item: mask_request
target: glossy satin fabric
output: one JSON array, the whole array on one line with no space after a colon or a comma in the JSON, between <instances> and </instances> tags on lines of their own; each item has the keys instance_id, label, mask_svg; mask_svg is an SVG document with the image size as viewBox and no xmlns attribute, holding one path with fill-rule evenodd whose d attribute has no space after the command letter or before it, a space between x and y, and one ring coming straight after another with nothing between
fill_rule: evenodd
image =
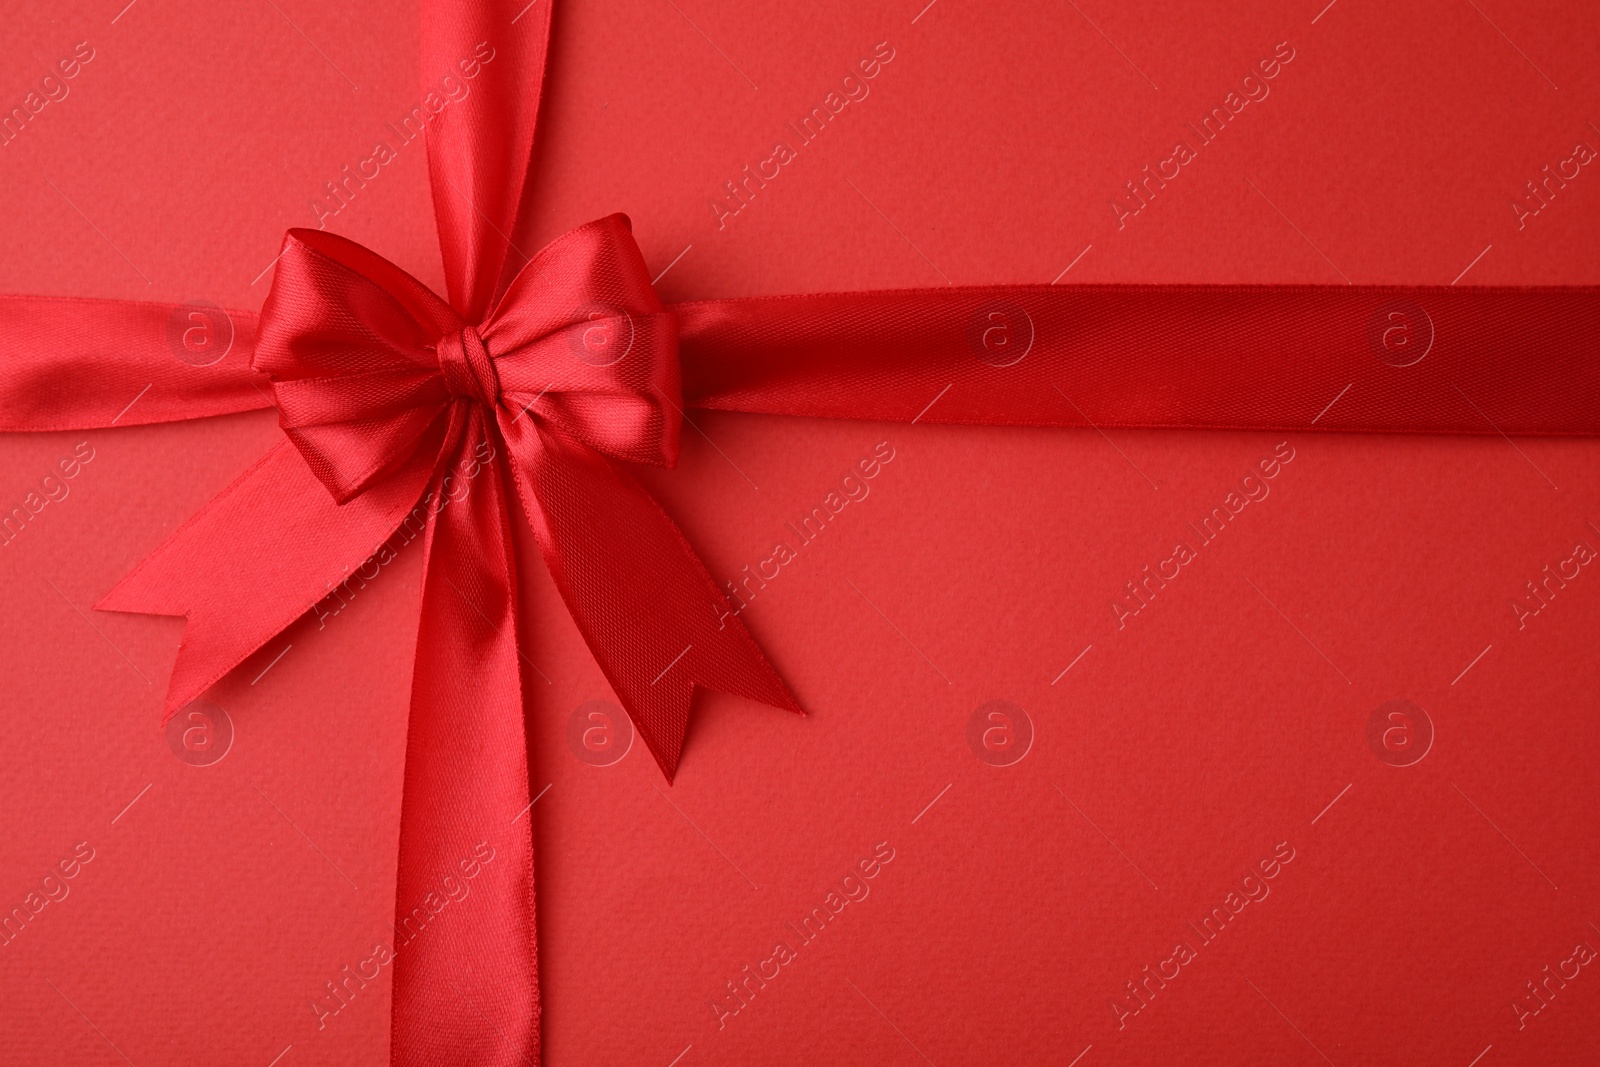
<instances>
[{"instance_id":1,"label":"glossy satin fabric","mask_svg":"<svg viewBox=\"0 0 1600 1067\"><path fill-rule=\"evenodd\" d=\"M1122 427L1589 436L1600 433L1600 289L1593 287L1516 287L1039 285L967 287L697 301L665 306L677 320L683 408L901 422ZM232 353L213 367L191 368L175 363L162 334L175 305L0 295L0 430L91 429L225 414L271 406L265 383L248 365L256 313L229 310L237 331ZM1384 309L1401 301L1425 311L1433 341L1419 362L1383 347ZM969 326L976 317L988 330L996 301L1023 309L990 339L1032 329L1032 345L1017 363L971 341ZM151 381L155 385L117 422L112 418ZM1372 345L1375 316L1383 355Z\"/></svg>"},{"instance_id":2,"label":"glossy satin fabric","mask_svg":"<svg viewBox=\"0 0 1600 1067\"><path fill-rule=\"evenodd\" d=\"M1584 287L1043 285L831 294L678 304L685 399L691 407L823 417L980 424L1239 429L1308 429L1403 433L1582 435L1600 433L1600 288Z\"/></svg>"},{"instance_id":3,"label":"glossy satin fabric","mask_svg":"<svg viewBox=\"0 0 1600 1067\"><path fill-rule=\"evenodd\" d=\"M1600 432L1600 290L1589 288L1006 286L705 301L662 307L622 215L595 221L558 239L527 263L509 246L531 155L552 5L523 10L515 36L499 33L517 11L497 0L423 2L424 85L488 40L501 54L470 97L436 116L426 141L448 300L372 252L324 232L290 231L262 313L227 311L232 347L209 367L175 360L170 336L188 310L174 305L0 296L0 430L49 430L146 424L276 406L286 437L104 597L100 608L189 617L165 706L170 716L302 615L402 528L420 534L424 579L408 726L394 937L393 1063L407 1067L538 1063L539 1033L533 862L512 523L526 522L581 633L666 774L675 769L696 684L799 710L669 517L628 474L623 464L673 465L683 408L840 418L985 424L1590 435ZM445 909L452 880L471 892Z\"/></svg>"}]
</instances>

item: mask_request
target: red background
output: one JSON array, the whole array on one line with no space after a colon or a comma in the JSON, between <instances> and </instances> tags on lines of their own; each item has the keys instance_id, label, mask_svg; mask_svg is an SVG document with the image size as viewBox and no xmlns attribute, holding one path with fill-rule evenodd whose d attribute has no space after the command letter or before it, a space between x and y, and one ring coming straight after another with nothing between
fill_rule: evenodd
<instances>
[{"instance_id":1,"label":"red background","mask_svg":"<svg viewBox=\"0 0 1600 1067\"><path fill-rule=\"evenodd\" d=\"M1587 568L1520 632L1508 602L1582 540L1600 549L1600 454L1593 443L1291 435L1295 462L1121 632L1107 605L1284 438L1246 434L1038 431L704 416L678 470L649 480L720 579L754 563L879 440L897 452L872 485L743 615L812 715L803 719L715 694L701 697L678 781L669 789L641 747L607 768L579 761L566 736L575 707L611 695L532 551L524 551L524 650L547 677L529 689L536 846L548 1063L1452 1063L1587 1064L1600 1044L1600 977L1586 967L1519 1031L1512 1003L1583 941L1600 948L1595 764L1600 577ZM1520 231L1511 198L1581 140L1600 148L1596 24L1582 3L1030 4L820 2L780 8L718 0L615 2L560 7L524 248L613 210L627 210L665 298L1011 281L1183 282L1600 283L1600 176L1587 167ZM0 1063L386 1063L388 991L374 984L319 1029L308 1000L387 935L418 571L405 555L324 628L304 620L213 692L237 731L227 758L203 768L176 760L156 722L182 621L93 613L88 606L278 436L272 414L88 434L96 457L0 556L7 639L0 643L0 907L10 910L81 840L96 857L0 956ZM97 55L1 155L0 291L260 305L283 229L316 223L309 201L419 99L415 12L409 5L181 2L6 4L0 102L8 110L83 39ZM442 288L421 148L410 145L330 225ZM707 202L885 39L896 56L825 133L719 232ZM1199 158L1119 231L1110 201L1284 40L1296 57ZM827 930L721 1030L708 1003L752 965L882 840L896 856ZM1109 1005L1283 841L1295 861L1122 1030ZM1023 706L1037 736L1021 763L990 767L967 746L968 717L991 698ZM1421 763L1390 767L1367 745L1368 716L1397 697L1423 707L1437 735ZM0 506L18 503L85 434L0 437Z\"/></svg>"}]
</instances>

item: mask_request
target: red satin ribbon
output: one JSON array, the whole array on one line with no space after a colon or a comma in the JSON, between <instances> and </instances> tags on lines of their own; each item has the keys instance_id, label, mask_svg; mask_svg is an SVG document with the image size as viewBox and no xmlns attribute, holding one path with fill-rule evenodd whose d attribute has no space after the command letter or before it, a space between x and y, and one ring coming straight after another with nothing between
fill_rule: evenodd
<instances>
[{"instance_id":1,"label":"red satin ribbon","mask_svg":"<svg viewBox=\"0 0 1600 1067\"><path fill-rule=\"evenodd\" d=\"M180 529L97 606L189 618L165 705L170 716L303 614L403 526L422 530L425 577L410 710L397 885L392 1059L405 1067L537 1063L539 1042L533 865L511 523L525 520L586 641L669 779L678 759L695 684L799 710L670 519L618 463L673 465L683 407L821 417L984 424L1596 435L1600 423L1600 289L1582 288L1008 286L660 304L622 215L580 226L519 267L508 253L533 142L552 4L537 4L513 41L498 33L514 13L498 0L423 2L424 81L490 38L506 56L484 71L480 90L435 118L427 146L449 301L373 253L328 233L290 231L262 315L228 311L233 346L214 366L191 367L172 358L170 332L190 310L171 305L0 296L0 430L54 430L162 422L276 406L287 438ZM476 868L469 904L451 908L448 930L427 930L441 879ZM445 506L447 478L469 486Z\"/></svg>"}]
</instances>

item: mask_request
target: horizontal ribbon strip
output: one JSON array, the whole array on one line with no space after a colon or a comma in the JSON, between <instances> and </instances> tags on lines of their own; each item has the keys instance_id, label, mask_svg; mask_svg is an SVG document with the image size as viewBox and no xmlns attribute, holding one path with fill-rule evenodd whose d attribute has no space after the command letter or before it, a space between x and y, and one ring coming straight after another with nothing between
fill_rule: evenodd
<instances>
[{"instance_id":1,"label":"horizontal ribbon strip","mask_svg":"<svg viewBox=\"0 0 1600 1067\"><path fill-rule=\"evenodd\" d=\"M705 301L677 305L686 404L696 408L820 417L974 424L1231 429L1315 429L1404 433L1600 434L1600 289L1592 287L1192 286L1094 285L974 287Z\"/></svg>"},{"instance_id":2,"label":"horizontal ribbon strip","mask_svg":"<svg viewBox=\"0 0 1600 1067\"><path fill-rule=\"evenodd\" d=\"M1587 436L1600 432L1600 289L1590 287L1188 286L968 286L964 287L700 301L665 306L678 320L684 408L881 421L1005 425L1182 428ZM204 310L193 306L0 295L0 431L90 429L197 418L271 407L268 382L249 366L257 315L231 309L232 350L217 364L185 366L172 357L169 322L190 323Z\"/></svg>"}]
</instances>

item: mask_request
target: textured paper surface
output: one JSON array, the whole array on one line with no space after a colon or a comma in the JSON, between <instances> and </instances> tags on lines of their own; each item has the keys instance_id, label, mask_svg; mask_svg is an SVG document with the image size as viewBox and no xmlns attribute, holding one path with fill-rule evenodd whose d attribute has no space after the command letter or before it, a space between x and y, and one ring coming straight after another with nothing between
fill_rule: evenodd
<instances>
[{"instance_id":1,"label":"textured paper surface","mask_svg":"<svg viewBox=\"0 0 1600 1067\"><path fill-rule=\"evenodd\" d=\"M1306 410L1304 431L1277 435L1008 430L707 416L686 432L681 468L646 478L721 580L737 581L793 550L741 613L811 714L803 719L714 694L701 697L676 784L605 726L609 692L531 548L523 571L534 791L548 1063L1379 1063L1584 1064L1600 1045L1594 765L1600 579L1581 557L1600 549L1600 454L1590 442L1326 436ZM783 9L697 2L568 4L559 10L524 250L614 209L628 212L664 299L980 282L1599 283L1600 182L1575 146L1599 147L1594 23L1580 4L1023 5L821 3ZM210 694L233 731L225 757L156 726L181 621L94 613L89 604L277 438L270 413L186 425L0 438L0 507L47 500L0 552L7 745L0 746L0 907L32 915L0 950L0 1063L386 1063L388 977L328 991L388 936L418 565L404 552L336 613L300 622ZM415 12L402 4L12 3L0 106L55 94L1 149L0 291L260 306L283 229L324 222L442 288L421 148L390 129L420 101ZM892 456L810 543L791 530L876 448ZM311 205L381 141L396 153L343 204ZM722 186L764 166L781 140L794 155L734 210ZM812 141L790 127L817 107L828 119ZM1195 130L1216 107L1227 121L1206 144ZM81 41L94 57L60 77Z\"/></svg>"}]
</instances>

